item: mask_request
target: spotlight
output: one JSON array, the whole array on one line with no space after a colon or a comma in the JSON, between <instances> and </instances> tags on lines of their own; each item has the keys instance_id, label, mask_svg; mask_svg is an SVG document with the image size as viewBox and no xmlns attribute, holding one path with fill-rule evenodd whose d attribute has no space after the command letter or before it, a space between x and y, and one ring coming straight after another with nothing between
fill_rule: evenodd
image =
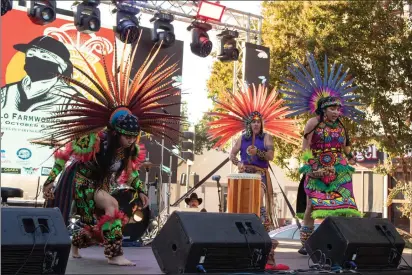
<instances>
[{"instance_id":1,"label":"spotlight","mask_svg":"<svg viewBox=\"0 0 412 275\"><path fill-rule=\"evenodd\" d=\"M162 47L166 48L171 46L174 44L175 40L174 28L172 24L171 23L174 19L173 15L164 13L157 12L154 16L150 21L151 22L155 21L154 22L154 24L151 37L153 42L157 43L162 41Z\"/></svg>"},{"instance_id":2,"label":"spotlight","mask_svg":"<svg viewBox=\"0 0 412 275\"><path fill-rule=\"evenodd\" d=\"M213 44L209 39L207 32L208 31L212 29L212 25L211 25L207 23L202 23L194 21L187 29L188 31L192 30L192 41L190 45L192 53L200 57L206 57L211 53L213 46Z\"/></svg>"},{"instance_id":3,"label":"spotlight","mask_svg":"<svg viewBox=\"0 0 412 275\"><path fill-rule=\"evenodd\" d=\"M140 11L137 5L135 0L121 1L120 0L115 2L115 4L118 10L117 14L116 25L114 28L115 35L119 39L124 43L128 43L130 44L135 42L138 40L140 31L139 30L139 20L135 17Z\"/></svg>"},{"instance_id":4,"label":"spotlight","mask_svg":"<svg viewBox=\"0 0 412 275\"><path fill-rule=\"evenodd\" d=\"M239 34L237 31L225 30L223 32L217 35L220 41L220 51L217 57L220 61L224 62L231 61L237 61L239 57L239 51L236 46L236 40L234 39L238 38Z\"/></svg>"},{"instance_id":5,"label":"spotlight","mask_svg":"<svg viewBox=\"0 0 412 275\"><path fill-rule=\"evenodd\" d=\"M83 3L78 4L76 9L74 13L74 24L79 32L86 33L86 34L93 33L99 31L101 25L100 20L100 10L96 7L100 4L100 0L84 0Z\"/></svg>"},{"instance_id":6,"label":"spotlight","mask_svg":"<svg viewBox=\"0 0 412 275\"><path fill-rule=\"evenodd\" d=\"M13 2L12 0L1 0L1 16L5 15L8 11L12 10Z\"/></svg>"},{"instance_id":7,"label":"spotlight","mask_svg":"<svg viewBox=\"0 0 412 275\"><path fill-rule=\"evenodd\" d=\"M56 1L50 1L30 1L29 7L28 8L27 13L31 21L36 24L40 25L44 25L48 24L52 22L56 19Z\"/></svg>"}]
</instances>

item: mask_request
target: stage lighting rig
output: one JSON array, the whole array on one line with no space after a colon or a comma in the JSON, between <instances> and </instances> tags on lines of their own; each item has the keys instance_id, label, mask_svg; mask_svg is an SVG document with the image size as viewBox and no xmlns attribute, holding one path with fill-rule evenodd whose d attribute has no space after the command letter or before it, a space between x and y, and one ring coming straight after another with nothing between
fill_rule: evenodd
<instances>
[{"instance_id":1,"label":"stage lighting rig","mask_svg":"<svg viewBox=\"0 0 412 275\"><path fill-rule=\"evenodd\" d=\"M74 24L79 32L85 33L87 34L96 32L100 30L101 25L100 14L100 10L96 7L100 4L100 0L84 0L82 3L78 4L74 13Z\"/></svg>"},{"instance_id":2,"label":"stage lighting rig","mask_svg":"<svg viewBox=\"0 0 412 275\"><path fill-rule=\"evenodd\" d=\"M212 29L212 25L205 23L194 21L187 29L188 31L192 31L192 41L190 45L190 46L192 53L200 57L207 57L211 52L213 47L213 43L210 41L209 36L207 32Z\"/></svg>"},{"instance_id":3,"label":"stage lighting rig","mask_svg":"<svg viewBox=\"0 0 412 275\"><path fill-rule=\"evenodd\" d=\"M117 8L116 25L114 28L115 36L119 39L124 43L132 44L138 40L140 32L139 21L136 16L140 11L140 10L135 0L119 0L117 1L113 1Z\"/></svg>"},{"instance_id":4,"label":"stage lighting rig","mask_svg":"<svg viewBox=\"0 0 412 275\"><path fill-rule=\"evenodd\" d=\"M220 42L220 51L217 57L217 59L223 62L236 61L238 60L239 56L239 51L237 48L236 40L235 39L239 37L239 33L237 31L225 30L218 34L217 36Z\"/></svg>"},{"instance_id":5,"label":"stage lighting rig","mask_svg":"<svg viewBox=\"0 0 412 275\"><path fill-rule=\"evenodd\" d=\"M1 0L1 16L5 15L8 11L12 10L13 2L12 0Z\"/></svg>"},{"instance_id":6,"label":"stage lighting rig","mask_svg":"<svg viewBox=\"0 0 412 275\"><path fill-rule=\"evenodd\" d=\"M172 24L170 23L174 20L174 16L171 14L157 12L151 20L150 18L150 22L154 22L154 25L151 33L152 41L156 43L163 41L162 46L162 47L166 48L171 46L174 44L175 40L174 28Z\"/></svg>"},{"instance_id":7,"label":"stage lighting rig","mask_svg":"<svg viewBox=\"0 0 412 275\"><path fill-rule=\"evenodd\" d=\"M55 1L49 0L51 1L30 1L30 3L27 10L27 13L31 21L36 24L40 25L44 25L48 24L52 22L56 19L56 1Z\"/></svg>"}]
</instances>

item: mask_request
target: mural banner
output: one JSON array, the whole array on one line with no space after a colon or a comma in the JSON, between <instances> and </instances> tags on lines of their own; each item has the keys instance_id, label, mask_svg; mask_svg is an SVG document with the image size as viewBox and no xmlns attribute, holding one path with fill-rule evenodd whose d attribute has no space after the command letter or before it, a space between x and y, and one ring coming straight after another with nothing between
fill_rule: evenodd
<instances>
[{"instance_id":1,"label":"mural banner","mask_svg":"<svg viewBox=\"0 0 412 275\"><path fill-rule=\"evenodd\" d=\"M60 78L56 77L56 73L73 77L87 85L92 85L89 80L84 77L73 68L76 66L88 71L88 70L76 47L94 67L101 76L103 76L103 66L99 63L101 50L105 51L111 56L107 59L111 61L114 48L114 35L111 29L101 28L97 34L85 34L77 32L72 20L57 19L53 22L44 26L33 24L29 19L25 11L11 10L2 18L1 31L2 54L1 73L1 129L2 133L1 152L1 159L2 173L8 173L28 175L45 175L45 169L52 166L53 159L48 157L52 154L51 148L30 144L28 140L39 137L42 129L46 128L51 123L50 118L51 112L66 108L65 104L69 103L72 99L62 96L63 94L87 96Z\"/></svg>"}]
</instances>

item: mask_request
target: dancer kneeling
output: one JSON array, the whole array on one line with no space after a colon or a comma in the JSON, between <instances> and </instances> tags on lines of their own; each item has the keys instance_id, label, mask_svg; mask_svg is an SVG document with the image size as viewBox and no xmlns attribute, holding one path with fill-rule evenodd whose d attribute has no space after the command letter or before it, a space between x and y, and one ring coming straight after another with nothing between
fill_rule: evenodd
<instances>
[{"instance_id":1,"label":"dancer kneeling","mask_svg":"<svg viewBox=\"0 0 412 275\"><path fill-rule=\"evenodd\" d=\"M107 69L105 55L101 56L105 79L100 79L97 73L84 57L83 58L92 73L86 73L80 68L75 68L93 84L92 88L74 79L60 76L83 90L87 97L74 96L67 108L50 117L56 122L48 128L49 133L31 143L44 144L52 139L63 148L55 151L55 164L43 187L43 191L47 207L59 207L67 225L72 201L81 221L86 226L79 232L74 234L72 241L72 257L80 258L79 249L98 243L104 243L104 253L110 264L121 265L135 265L123 256L122 245L122 229L127 217L120 211L116 199L110 195L117 184L128 184L135 192L134 200L140 198L144 207L148 206L148 200L139 177L139 168L145 157L144 147L139 142L141 131L154 136L162 136L175 143L180 131L167 125L171 123L179 123L183 117L163 113L160 109L176 104L168 98L179 97L179 90L172 85L171 76L176 70L176 64L169 65L167 58L163 59L153 70L149 70L160 48L152 52L136 73L135 77L131 77L132 65L137 47L129 54L123 53L121 66L114 60L115 74ZM54 191L53 184L57 177L64 170ZM156 101L166 99L170 103L160 104Z\"/></svg>"}]
</instances>

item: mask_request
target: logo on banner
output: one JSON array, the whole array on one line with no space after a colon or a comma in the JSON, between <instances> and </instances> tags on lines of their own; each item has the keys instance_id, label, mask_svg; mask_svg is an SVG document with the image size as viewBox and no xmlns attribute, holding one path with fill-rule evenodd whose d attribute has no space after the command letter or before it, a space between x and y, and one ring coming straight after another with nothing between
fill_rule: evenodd
<instances>
[{"instance_id":1,"label":"logo on banner","mask_svg":"<svg viewBox=\"0 0 412 275\"><path fill-rule=\"evenodd\" d=\"M48 176L50 173L52 169L51 167L42 167L41 171L41 175L44 176Z\"/></svg>"},{"instance_id":2,"label":"logo on banner","mask_svg":"<svg viewBox=\"0 0 412 275\"><path fill-rule=\"evenodd\" d=\"M7 158L6 157L6 151L5 150L1 150L1 159Z\"/></svg>"},{"instance_id":3,"label":"logo on banner","mask_svg":"<svg viewBox=\"0 0 412 275\"><path fill-rule=\"evenodd\" d=\"M39 169L40 168L27 167L23 167L24 170L27 175L32 175L36 173Z\"/></svg>"},{"instance_id":4,"label":"logo on banner","mask_svg":"<svg viewBox=\"0 0 412 275\"><path fill-rule=\"evenodd\" d=\"M21 174L21 169L19 168L6 168L2 167L1 169L1 173L17 174Z\"/></svg>"},{"instance_id":5,"label":"logo on banner","mask_svg":"<svg viewBox=\"0 0 412 275\"><path fill-rule=\"evenodd\" d=\"M32 154L31 150L30 150L26 148L20 148L17 152L16 154L18 158L20 158L22 160L27 160L31 158Z\"/></svg>"}]
</instances>

